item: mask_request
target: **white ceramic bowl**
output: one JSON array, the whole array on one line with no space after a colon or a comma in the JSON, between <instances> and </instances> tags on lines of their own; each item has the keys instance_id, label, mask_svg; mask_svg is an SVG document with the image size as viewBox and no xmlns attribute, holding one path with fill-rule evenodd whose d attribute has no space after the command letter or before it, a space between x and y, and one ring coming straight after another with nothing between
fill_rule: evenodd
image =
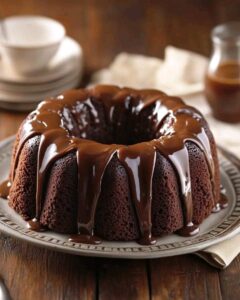
<instances>
[{"instance_id":1,"label":"white ceramic bowl","mask_svg":"<svg viewBox=\"0 0 240 300\"><path fill-rule=\"evenodd\" d=\"M26 74L38 71L45 67L56 52L65 36L65 29L62 24L50 18L39 16L14 16L3 19L0 23L0 54L3 61L10 65L16 72Z\"/></svg>"}]
</instances>

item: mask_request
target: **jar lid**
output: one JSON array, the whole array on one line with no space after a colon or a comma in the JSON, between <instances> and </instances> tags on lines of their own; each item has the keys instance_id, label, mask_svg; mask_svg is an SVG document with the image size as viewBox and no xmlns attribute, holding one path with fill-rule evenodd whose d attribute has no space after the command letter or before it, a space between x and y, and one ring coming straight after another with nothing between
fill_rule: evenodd
<instances>
[{"instance_id":1,"label":"jar lid","mask_svg":"<svg viewBox=\"0 0 240 300\"><path fill-rule=\"evenodd\" d=\"M240 22L230 22L228 23L222 24L215 27L212 31L211 36L214 43L219 43L240 45Z\"/></svg>"}]
</instances>

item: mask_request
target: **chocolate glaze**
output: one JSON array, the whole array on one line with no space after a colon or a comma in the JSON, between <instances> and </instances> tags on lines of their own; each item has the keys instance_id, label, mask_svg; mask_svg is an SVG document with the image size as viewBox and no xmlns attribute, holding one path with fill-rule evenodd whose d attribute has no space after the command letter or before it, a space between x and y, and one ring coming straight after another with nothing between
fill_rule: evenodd
<instances>
[{"instance_id":1,"label":"chocolate glaze","mask_svg":"<svg viewBox=\"0 0 240 300\"><path fill-rule=\"evenodd\" d=\"M221 184L220 189L221 190L219 202L213 207L212 212L215 213L221 211L221 210L226 208L228 205L228 199L226 195L226 190Z\"/></svg>"},{"instance_id":2,"label":"chocolate glaze","mask_svg":"<svg viewBox=\"0 0 240 300\"><path fill-rule=\"evenodd\" d=\"M47 228L41 225L37 218L35 218L33 219L28 221L27 223L28 223L27 227L32 230L34 231L38 231L38 232L42 231L46 231L47 229Z\"/></svg>"},{"instance_id":3,"label":"chocolate glaze","mask_svg":"<svg viewBox=\"0 0 240 300\"><path fill-rule=\"evenodd\" d=\"M188 236L192 236L197 234L198 232L199 234L199 229L198 225L195 225L191 222L189 223L185 226L176 232L179 234L179 235L187 237Z\"/></svg>"},{"instance_id":4,"label":"chocolate glaze","mask_svg":"<svg viewBox=\"0 0 240 300\"><path fill-rule=\"evenodd\" d=\"M42 194L46 173L55 160L72 151L76 152L78 167L78 235L71 237L71 241L77 242L94 243L99 241L94 235L94 224L95 212L101 190L101 184L105 170L113 155L117 155L119 160L125 168L129 177L132 198L136 213L141 235L139 243L144 244L151 244L155 242L152 236L151 212L152 192L152 181L156 158L156 150L170 160L178 175L181 186L185 227L178 233L184 235L192 235L198 232L197 226L192 223L192 196L188 150L185 145L186 141L192 141L204 152L208 163L213 193L215 189L213 180L214 166L209 139L204 128L204 120L201 114L195 109L185 104L180 98L170 97L159 91L153 90L135 90L128 88L119 88L115 86L105 86L101 85L89 89L71 90L56 98L47 100L40 103L36 110L32 112L22 125L20 140L14 161L14 170L17 166L20 154L24 144L29 138L37 135L41 136L39 148L37 168L36 213L33 224L29 223L34 230L42 228L37 225L42 209ZM85 127L81 127L81 137L76 131L76 121L74 116L82 104L87 105L96 124L99 124L98 112L93 105L93 101L101 101L104 106L105 114L109 124L115 123L116 127L121 126L121 122L116 120L117 110L120 109L133 118L137 118L142 111L150 106L154 107L153 111L150 116L155 138L149 141L135 143L127 145L110 143L104 144L89 139ZM13 173L10 180L14 180L14 173Z\"/></svg>"},{"instance_id":5,"label":"chocolate glaze","mask_svg":"<svg viewBox=\"0 0 240 300\"><path fill-rule=\"evenodd\" d=\"M221 193L220 195L220 199L219 204L221 209L223 209L227 207L228 205L228 199L226 195L226 194Z\"/></svg>"},{"instance_id":6,"label":"chocolate glaze","mask_svg":"<svg viewBox=\"0 0 240 300\"><path fill-rule=\"evenodd\" d=\"M11 186L11 181L7 180L3 181L0 185L0 197L5 198L7 198L8 197Z\"/></svg>"},{"instance_id":7,"label":"chocolate glaze","mask_svg":"<svg viewBox=\"0 0 240 300\"><path fill-rule=\"evenodd\" d=\"M96 235L82 234L75 234L70 236L69 241L75 243L94 244L99 244L101 243L101 239L95 236Z\"/></svg>"}]
</instances>

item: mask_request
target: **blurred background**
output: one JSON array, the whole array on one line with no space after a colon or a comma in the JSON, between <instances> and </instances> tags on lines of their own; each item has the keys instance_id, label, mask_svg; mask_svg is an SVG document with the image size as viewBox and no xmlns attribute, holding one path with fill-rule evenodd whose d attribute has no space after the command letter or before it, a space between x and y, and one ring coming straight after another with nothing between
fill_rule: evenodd
<instances>
[{"instance_id":1,"label":"blurred background","mask_svg":"<svg viewBox=\"0 0 240 300\"><path fill-rule=\"evenodd\" d=\"M209 58L212 51L212 42L210 36L211 31L216 25L232 21L240 21L240 0L160 0L144 0L71 0L67 1L63 0L42 1L38 0L0 0L0 18L3 19L9 16L18 15L41 15L55 19L65 26L67 35L74 39L83 48L84 66L84 72L81 86L88 84L92 73L102 68L106 68L120 52L125 52L150 56L163 59L165 48L170 45L197 53ZM26 115L26 113L16 113L12 111L21 109L10 102L12 112L0 108L0 127L4 129L0 133L0 139L15 133L18 126ZM232 133L233 126L222 128L214 121L210 125L217 136L224 131L224 137L219 139L226 143L226 136ZM211 123L211 114L204 95L195 101L197 107L206 115L210 115L209 122ZM4 104L4 95L0 89L1 107L8 107L9 103ZM171 81L172 74L176 74L174 69L167 71L167 77ZM146 77L150 78L149 72L144 75L145 66L142 66L143 72L142 78ZM239 135L239 128L235 126L235 134ZM191 77L191 73L187 71L183 74ZM195 72L199 69L194 62ZM178 65L176 72L180 71ZM122 69L127 65L126 61ZM32 105L36 106L36 100ZM218 132L214 128L220 128ZM172 63L173 67L178 64ZM16 121L14 125L11 120ZM176 95L181 95L176 91ZM12 87L11 83L7 86ZM192 101L191 105L195 105Z\"/></svg>"},{"instance_id":2,"label":"blurred background","mask_svg":"<svg viewBox=\"0 0 240 300\"><path fill-rule=\"evenodd\" d=\"M180 48L186 49L197 52L204 55L209 56L211 49L211 43L209 35L211 30L215 25L229 21L240 20L240 0L234 0L156 0L123 0L119 1L113 0L53 0L49 1L31 0L0 0L0 17L3 18L11 15L26 14L36 14L48 16L61 22L67 28L67 34L77 40L83 47L85 58L85 62L87 73L102 67L107 66L120 51L124 51L149 55L158 57L162 57L166 46L170 44Z\"/></svg>"}]
</instances>

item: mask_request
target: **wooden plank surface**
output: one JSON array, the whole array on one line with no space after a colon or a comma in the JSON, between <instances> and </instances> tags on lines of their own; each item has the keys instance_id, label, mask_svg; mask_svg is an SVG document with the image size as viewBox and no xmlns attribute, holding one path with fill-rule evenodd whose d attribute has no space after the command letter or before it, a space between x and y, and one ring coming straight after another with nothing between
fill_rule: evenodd
<instances>
[{"instance_id":1,"label":"wooden plank surface","mask_svg":"<svg viewBox=\"0 0 240 300\"><path fill-rule=\"evenodd\" d=\"M150 299L150 294L148 282L148 277L147 272L146 261L132 260L116 260L110 259L100 260L99 258L98 265L98 270L97 268L99 283L99 299L102 300L113 299L111 300L120 299Z\"/></svg>"},{"instance_id":2,"label":"wooden plank surface","mask_svg":"<svg viewBox=\"0 0 240 300\"><path fill-rule=\"evenodd\" d=\"M99 299L103 300L116 299L232 299L240 299L240 258L238 257L228 269L221 271L209 266L199 258L192 255L172 258L136 261L99 259L79 257L51 251L35 247L0 234L0 276L4 278L13 299ZM130 1L96 0L72 0L68 1L60 0L45 1L29 0L0 0L0 18L15 14L42 14L59 20L66 26L68 34L80 42L84 50L86 67L85 71L87 75L97 69L108 65L117 53L125 51L163 57L164 49L169 44L195 51L208 56L211 50L211 44L209 38L211 28L219 23L232 20L240 20L240 1L234 0L217 1L163 0L142 1L134 0ZM12 113L0 110L0 140L15 133L26 114Z\"/></svg>"},{"instance_id":3,"label":"wooden plank surface","mask_svg":"<svg viewBox=\"0 0 240 300\"><path fill-rule=\"evenodd\" d=\"M153 300L166 299L189 299L193 300L198 299L198 300L211 299L221 299L221 295L220 284L217 271L198 258L192 255L177 257L152 260L150 262L151 269L150 270L151 275L152 297Z\"/></svg>"},{"instance_id":4,"label":"wooden plank surface","mask_svg":"<svg viewBox=\"0 0 240 300\"><path fill-rule=\"evenodd\" d=\"M95 263L94 259L79 257L47 250L32 246L25 243L0 234L0 247L1 251L0 268L0 275L3 277L13 299L79 299L94 300L96 294Z\"/></svg>"}]
</instances>

